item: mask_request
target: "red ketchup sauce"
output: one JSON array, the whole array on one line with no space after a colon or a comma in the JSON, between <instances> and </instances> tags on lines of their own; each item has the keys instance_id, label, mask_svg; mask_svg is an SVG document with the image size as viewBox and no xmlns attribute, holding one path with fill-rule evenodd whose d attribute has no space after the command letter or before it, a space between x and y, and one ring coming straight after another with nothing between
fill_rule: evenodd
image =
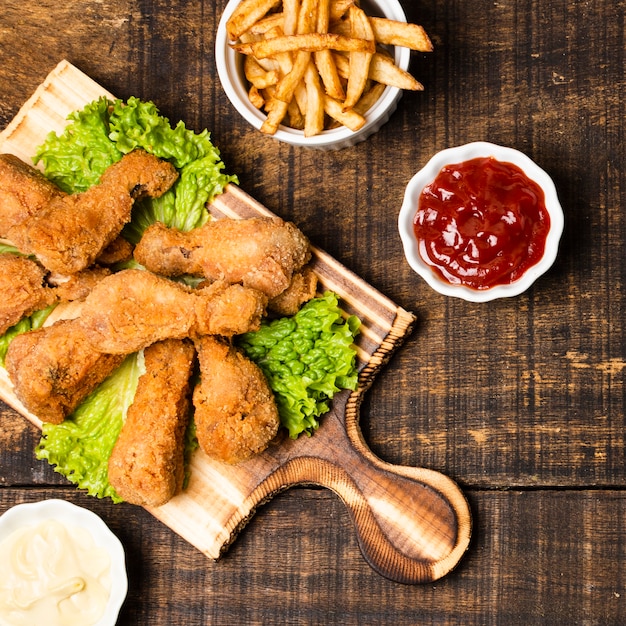
<instances>
[{"instance_id":1,"label":"red ketchup sauce","mask_svg":"<svg viewBox=\"0 0 626 626\"><path fill-rule=\"evenodd\" d=\"M517 280L542 257L550 225L550 218L545 206L544 193L538 184L528 178L520 168L513 164L498 161L492 157L482 157L443 167L433 182L424 188L420 196L414 222L414 230L422 257L440 277L452 284L464 285L475 290L485 290L497 285L509 284Z\"/></svg>"}]
</instances>

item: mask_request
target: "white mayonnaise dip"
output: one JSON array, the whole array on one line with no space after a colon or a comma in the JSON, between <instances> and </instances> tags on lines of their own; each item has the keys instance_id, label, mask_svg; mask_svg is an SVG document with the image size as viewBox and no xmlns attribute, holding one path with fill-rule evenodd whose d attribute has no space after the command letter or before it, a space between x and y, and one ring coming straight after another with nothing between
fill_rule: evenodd
<instances>
[{"instance_id":1,"label":"white mayonnaise dip","mask_svg":"<svg viewBox=\"0 0 626 626\"><path fill-rule=\"evenodd\" d=\"M15 531L0 544L0 624L8 626L21 626L39 624L49 626L89 626L97 623L104 613L111 590L111 560L106 550L97 546L89 532L85 528L67 526L54 519L49 519L36 525L26 526Z\"/></svg>"}]
</instances>

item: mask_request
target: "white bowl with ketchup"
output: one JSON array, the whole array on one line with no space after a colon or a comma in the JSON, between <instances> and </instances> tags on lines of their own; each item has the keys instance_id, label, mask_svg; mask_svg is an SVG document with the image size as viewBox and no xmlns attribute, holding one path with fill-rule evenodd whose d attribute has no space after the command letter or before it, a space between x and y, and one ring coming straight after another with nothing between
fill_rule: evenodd
<instances>
[{"instance_id":1,"label":"white bowl with ketchup","mask_svg":"<svg viewBox=\"0 0 626 626\"><path fill-rule=\"evenodd\" d=\"M399 231L408 263L431 287L442 294L478 302L519 295L551 267L556 257L564 223L564 216L553 181L548 174L524 154L514 149L486 142L475 142L437 152L408 183L398 220Z\"/></svg>"}]
</instances>

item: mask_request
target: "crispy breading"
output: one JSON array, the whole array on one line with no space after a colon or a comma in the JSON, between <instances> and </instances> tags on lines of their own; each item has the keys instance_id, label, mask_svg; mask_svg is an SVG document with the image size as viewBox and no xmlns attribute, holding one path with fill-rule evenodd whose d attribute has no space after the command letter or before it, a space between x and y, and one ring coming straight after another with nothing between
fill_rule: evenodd
<instances>
[{"instance_id":1,"label":"crispy breading","mask_svg":"<svg viewBox=\"0 0 626 626\"><path fill-rule=\"evenodd\" d=\"M288 288L277 296L271 299L268 304L268 308L278 314L288 316L295 315L299 310L303 304L315 297L318 281L317 277L313 270L310 266L306 266L294 274Z\"/></svg>"},{"instance_id":2,"label":"crispy breading","mask_svg":"<svg viewBox=\"0 0 626 626\"><path fill-rule=\"evenodd\" d=\"M190 338L207 334L234 335L258 329L267 303L266 297L259 292L237 285L213 284L206 288L194 290L184 285L143 270L128 269L108 276L97 284L86 299L80 317L80 323L86 338L96 350L113 354L132 353L160 340Z\"/></svg>"},{"instance_id":3,"label":"crispy breading","mask_svg":"<svg viewBox=\"0 0 626 626\"><path fill-rule=\"evenodd\" d=\"M24 221L8 229L7 236L22 252L35 255L47 269L64 274L71 274L90 266L95 260L120 233L125 224L130 221L132 207L136 199L144 196L159 197L177 180L178 174L173 165L141 150L135 150L105 170L99 183L81 193L52 197L42 209Z\"/></svg>"},{"instance_id":4,"label":"crispy breading","mask_svg":"<svg viewBox=\"0 0 626 626\"><path fill-rule=\"evenodd\" d=\"M16 336L10 343L5 360L5 367L14 386L14 393L29 411L44 421L57 424L62 422L80 403L91 392L123 361L125 355L106 355L94 350L86 340L77 319L56 321L53 325Z\"/></svg>"},{"instance_id":5,"label":"crispy breading","mask_svg":"<svg viewBox=\"0 0 626 626\"><path fill-rule=\"evenodd\" d=\"M100 253L96 259L96 264L108 266L127 261L130 261L133 257L133 252L134 246L122 236L118 236Z\"/></svg>"},{"instance_id":6,"label":"crispy breading","mask_svg":"<svg viewBox=\"0 0 626 626\"><path fill-rule=\"evenodd\" d=\"M96 285L105 277L112 273L108 268L92 266L69 276L63 276L52 274L48 276L48 283L54 288L53 291L59 302L71 302L84 300Z\"/></svg>"},{"instance_id":7,"label":"crispy breading","mask_svg":"<svg viewBox=\"0 0 626 626\"><path fill-rule=\"evenodd\" d=\"M239 283L262 292L270 298L275 297L289 287L293 274L305 265L311 257L310 245L307 239L295 225L279 218L259 217L239 220L226 218L211 220L199 228L186 232L170 228L158 223L151 226L146 230L134 253L135 259L151 271L167 276L178 276L186 274L204 277L211 280L223 280L230 283Z\"/></svg>"},{"instance_id":8,"label":"crispy breading","mask_svg":"<svg viewBox=\"0 0 626 626\"><path fill-rule=\"evenodd\" d=\"M108 462L108 477L119 496L129 503L145 506L162 506L181 490L184 478L184 439L190 416L190 383L195 357L195 349L190 341L166 340L149 346L144 352L145 372L139 379L134 399Z\"/></svg>"},{"instance_id":9,"label":"crispy breading","mask_svg":"<svg viewBox=\"0 0 626 626\"><path fill-rule=\"evenodd\" d=\"M67 195L51 181L46 178L39 170L11 154L0 154L0 237L7 237L10 229L21 224L26 220L36 215L41 211L55 198L61 198Z\"/></svg>"},{"instance_id":10,"label":"crispy breading","mask_svg":"<svg viewBox=\"0 0 626 626\"><path fill-rule=\"evenodd\" d=\"M279 417L273 394L260 368L223 338L207 336L195 342L200 366L200 381L193 391L194 417L199 446L208 456L230 464L239 463L266 449L270 441L276 436L279 426Z\"/></svg>"},{"instance_id":11,"label":"crispy breading","mask_svg":"<svg viewBox=\"0 0 626 626\"><path fill-rule=\"evenodd\" d=\"M47 272L40 264L33 260L22 256L7 253L0 255L0 335L4 334L9 328L18 322L24 317L49 306L55 302L57 298L55 291L46 286L45 279Z\"/></svg>"}]
</instances>

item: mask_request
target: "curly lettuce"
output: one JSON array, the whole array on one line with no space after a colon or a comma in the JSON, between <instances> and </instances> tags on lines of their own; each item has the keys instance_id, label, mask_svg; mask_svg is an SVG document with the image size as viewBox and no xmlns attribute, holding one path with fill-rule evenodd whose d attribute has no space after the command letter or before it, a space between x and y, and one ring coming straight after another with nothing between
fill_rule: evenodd
<instances>
[{"instance_id":1,"label":"curly lettuce","mask_svg":"<svg viewBox=\"0 0 626 626\"><path fill-rule=\"evenodd\" d=\"M231 182L237 182L237 177L223 173L224 165L206 130L199 134L188 130L181 121L173 128L152 103L130 98L125 102L102 97L70 115L63 134L51 133L37 150L33 162L42 164L46 175L68 193L78 193L97 183L105 169L137 147L173 163L181 175L174 187L160 198L135 203L131 222L122 234L135 244L149 225L157 221L182 230L190 230L205 223L209 217L206 205ZM275 395L282 424L293 439L302 434L311 435L319 426L319 417L329 410L332 397L342 389L356 389L358 381L354 343L361 323L356 316L344 316L335 293L328 292L308 303L294 316L264 322L259 331L241 336L236 342L264 372ZM46 460L62 475L92 496L122 501L108 481L108 459L124 422L127 410L133 400L139 377L145 370L142 352L126 357L122 365L92 392L64 422L58 425L44 424L41 439L36 449L37 458ZM0 338L0 359L2 363L10 341L18 334L42 327L52 307L22 320ZM186 433L185 453L186 461L198 446L193 419ZM0 252L16 252L8 247Z\"/></svg>"},{"instance_id":2,"label":"curly lettuce","mask_svg":"<svg viewBox=\"0 0 626 626\"><path fill-rule=\"evenodd\" d=\"M330 399L341 389L357 389L358 375L356 364L356 352L353 345L361 322L356 316L344 317L338 303L337 295L327 291L323 296L309 301L294 316L263 322L260 330L241 335L237 342L247 356L260 366L274 392L282 425L288 429L290 437L294 439L303 433L310 435L319 427L319 417L330 409Z\"/></svg>"},{"instance_id":3,"label":"curly lettuce","mask_svg":"<svg viewBox=\"0 0 626 626\"><path fill-rule=\"evenodd\" d=\"M135 204L131 220L122 233L131 243L137 243L148 226L157 221L182 230L190 230L203 224L210 218L206 205L222 192L229 182L238 182L237 176L223 173L224 165L220 158L220 152L212 143L208 130L198 133L188 130L181 120L174 128L167 118L161 115L155 104L132 97L125 102L102 97L68 116L68 123L61 135L51 132L37 150L33 159L34 163L42 163L45 175L70 194L83 191L97 183L105 169L133 150L139 148L169 161L178 169L180 176L174 186L160 198L154 199L147 198Z\"/></svg>"},{"instance_id":4,"label":"curly lettuce","mask_svg":"<svg viewBox=\"0 0 626 626\"><path fill-rule=\"evenodd\" d=\"M36 450L36 457L41 460L45 459L53 466L55 470L90 495L100 498L110 497L115 503L123 501L108 481L108 461L125 419L128 408L133 401L139 377L146 371L142 351L127 357L119 368L113 373L94 390L69 417L60 424L43 423L42 436Z\"/></svg>"}]
</instances>

